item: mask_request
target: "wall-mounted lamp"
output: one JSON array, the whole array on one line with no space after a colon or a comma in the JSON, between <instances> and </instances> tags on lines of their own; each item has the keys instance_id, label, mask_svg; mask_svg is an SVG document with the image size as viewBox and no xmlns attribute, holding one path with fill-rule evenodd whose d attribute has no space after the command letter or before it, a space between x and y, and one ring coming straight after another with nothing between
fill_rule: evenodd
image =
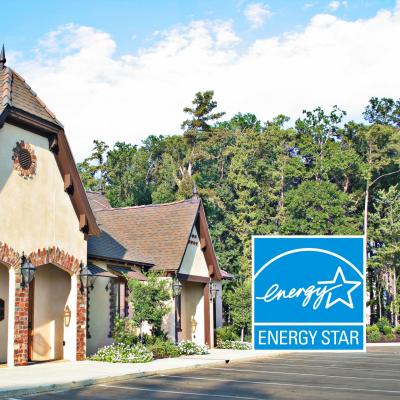
<instances>
[{"instance_id":1,"label":"wall-mounted lamp","mask_svg":"<svg viewBox=\"0 0 400 400\"><path fill-rule=\"evenodd\" d=\"M21 276L22 280L21 283L21 287L25 288L27 286L31 283L33 279L36 271L36 267L30 262L30 260L25 257L24 253L23 252L21 259Z\"/></svg>"},{"instance_id":2,"label":"wall-mounted lamp","mask_svg":"<svg viewBox=\"0 0 400 400\"><path fill-rule=\"evenodd\" d=\"M215 282L212 282L210 286L210 299L212 302L215 298L216 300L217 294L219 291Z\"/></svg>"},{"instance_id":3,"label":"wall-mounted lamp","mask_svg":"<svg viewBox=\"0 0 400 400\"><path fill-rule=\"evenodd\" d=\"M64 310L64 325L65 327L69 327L71 320L71 314L72 316L71 310L68 305L67 305Z\"/></svg>"},{"instance_id":4,"label":"wall-mounted lamp","mask_svg":"<svg viewBox=\"0 0 400 400\"><path fill-rule=\"evenodd\" d=\"M192 316L191 323L192 331L193 335L196 331L197 326L198 324L196 320L195 321L194 316Z\"/></svg>"}]
</instances>

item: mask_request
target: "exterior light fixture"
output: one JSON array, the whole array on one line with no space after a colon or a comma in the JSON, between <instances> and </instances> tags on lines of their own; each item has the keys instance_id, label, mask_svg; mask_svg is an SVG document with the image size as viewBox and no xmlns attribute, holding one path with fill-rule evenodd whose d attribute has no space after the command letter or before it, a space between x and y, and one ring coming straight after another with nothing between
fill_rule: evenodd
<instances>
[{"instance_id":1,"label":"exterior light fixture","mask_svg":"<svg viewBox=\"0 0 400 400\"><path fill-rule=\"evenodd\" d=\"M81 263L80 271L81 291L83 292L84 289L93 289L96 278L89 269L88 266Z\"/></svg>"},{"instance_id":2,"label":"exterior light fixture","mask_svg":"<svg viewBox=\"0 0 400 400\"><path fill-rule=\"evenodd\" d=\"M198 324L196 320L195 321L194 316L192 316L191 323L192 331L193 335L196 331L197 326Z\"/></svg>"},{"instance_id":3,"label":"exterior light fixture","mask_svg":"<svg viewBox=\"0 0 400 400\"><path fill-rule=\"evenodd\" d=\"M181 293L182 289L182 285L180 281L176 278L173 281L172 288L173 292L173 296L174 298L178 297Z\"/></svg>"},{"instance_id":4,"label":"exterior light fixture","mask_svg":"<svg viewBox=\"0 0 400 400\"><path fill-rule=\"evenodd\" d=\"M25 257L24 252L21 258L21 279L22 277L21 286L23 288L29 285L32 281L34 277L36 271L36 267L30 262L30 260Z\"/></svg>"},{"instance_id":5,"label":"exterior light fixture","mask_svg":"<svg viewBox=\"0 0 400 400\"><path fill-rule=\"evenodd\" d=\"M181 297L180 297L182 290L182 284L177 277L178 276L175 276L172 283L172 291L173 297L175 301L175 343L178 344L179 340L179 331L181 331Z\"/></svg>"},{"instance_id":6,"label":"exterior light fixture","mask_svg":"<svg viewBox=\"0 0 400 400\"><path fill-rule=\"evenodd\" d=\"M69 327L71 320L71 314L72 316L71 310L68 305L67 305L64 310L64 325L65 327Z\"/></svg>"},{"instance_id":7,"label":"exterior light fixture","mask_svg":"<svg viewBox=\"0 0 400 400\"><path fill-rule=\"evenodd\" d=\"M219 291L215 282L212 282L210 286L210 296L211 300L212 300L216 299L218 291Z\"/></svg>"}]
</instances>

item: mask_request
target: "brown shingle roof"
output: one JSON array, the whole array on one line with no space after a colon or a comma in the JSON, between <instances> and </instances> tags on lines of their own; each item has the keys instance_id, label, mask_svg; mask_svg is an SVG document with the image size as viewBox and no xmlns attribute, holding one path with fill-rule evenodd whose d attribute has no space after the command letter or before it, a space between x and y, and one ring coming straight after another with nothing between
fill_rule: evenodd
<instances>
[{"instance_id":1,"label":"brown shingle roof","mask_svg":"<svg viewBox=\"0 0 400 400\"><path fill-rule=\"evenodd\" d=\"M9 106L23 111L57 125L62 128L64 126L57 120L55 116L40 99L36 94L20 75L8 67L5 67L0 70L0 95L1 99L0 108L0 114Z\"/></svg>"},{"instance_id":2,"label":"brown shingle roof","mask_svg":"<svg viewBox=\"0 0 400 400\"><path fill-rule=\"evenodd\" d=\"M86 191L86 194L89 201L91 207L93 211L96 211L106 209L112 209L112 208L106 197L101 193L92 191Z\"/></svg>"},{"instance_id":3,"label":"brown shingle roof","mask_svg":"<svg viewBox=\"0 0 400 400\"><path fill-rule=\"evenodd\" d=\"M95 215L101 231L99 238L90 237L88 241L88 256L150 264L155 265L153 269L164 270L178 270L184 254L190 233L199 211L200 199L194 199L165 204L140 206L112 209L106 209L95 211Z\"/></svg>"}]
</instances>

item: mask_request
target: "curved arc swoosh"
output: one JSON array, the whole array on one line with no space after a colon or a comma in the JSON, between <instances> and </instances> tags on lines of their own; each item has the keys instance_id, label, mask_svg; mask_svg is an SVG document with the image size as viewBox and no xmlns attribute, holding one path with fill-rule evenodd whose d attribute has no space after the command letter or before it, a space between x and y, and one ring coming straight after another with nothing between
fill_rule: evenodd
<instances>
[{"instance_id":1,"label":"curved arc swoosh","mask_svg":"<svg viewBox=\"0 0 400 400\"><path fill-rule=\"evenodd\" d=\"M259 276L261 272L271 264L277 260L291 254L302 252L315 252L324 253L335 257L346 263L348 265L363 279L364 277L362 273L355 267L356 266L343 257L338 254L335 253L324 249L314 248L300 248L298 249L290 250L286 252L280 254L276 256L270 260L260 268L254 276L254 280Z\"/></svg>"}]
</instances>

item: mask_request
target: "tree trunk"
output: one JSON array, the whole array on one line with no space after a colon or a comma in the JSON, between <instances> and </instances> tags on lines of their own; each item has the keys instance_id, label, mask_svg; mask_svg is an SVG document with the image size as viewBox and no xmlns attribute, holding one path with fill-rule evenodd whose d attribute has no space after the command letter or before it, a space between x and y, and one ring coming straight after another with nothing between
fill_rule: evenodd
<instances>
[{"instance_id":1,"label":"tree trunk","mask_svg":"<svg viewBox=\"0 0 400 400\"><path fill-rule=\"evenodd\" d=\"M242 327L241 330L241 340L243 343L244 339L244 327Z\"/></svg>"},{"instance_id":2,"label":"tree trunk","mask_svg":"<svg viewBox=\"0 0 400 400\"><path fill-rule=\"evenodd\" d=\"M394 322L394 326L397 327L398 325L398 314L397 295L397 279L396 270L394 267L393 276L393 281L394 279L393 286L393 306L394 304L393 310Z\"/></svg>"}]
</instances>

